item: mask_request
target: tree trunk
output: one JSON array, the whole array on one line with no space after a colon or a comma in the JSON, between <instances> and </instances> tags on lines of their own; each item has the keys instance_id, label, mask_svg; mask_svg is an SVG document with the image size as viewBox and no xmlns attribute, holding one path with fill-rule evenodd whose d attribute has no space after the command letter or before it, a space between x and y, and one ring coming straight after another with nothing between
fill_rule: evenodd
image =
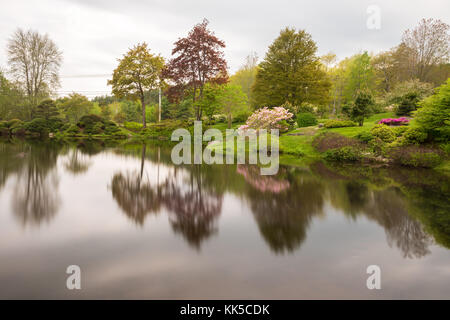
<instances>
[{"instance_id":1,"label":"tree trunk","mask_svg":"<svg viewBox=\"0 0 450 320\"><path fill-rule=\"evenodd\" d=\"M230 113L227 118L228 118L228 124L227 128L230 129L231 129L232 123L232 117Z\"/></svg>"},{"instance_id":2,"label":"tree trunk","mask_svg":"<svg viewBox=\"0 0 450 320\"><path fill-rule=\"evenodd\" d=\"M142 118L143 128L146 128L146 112L144 96L141 96L142 112Z\"/></svg>"}]
</instances>

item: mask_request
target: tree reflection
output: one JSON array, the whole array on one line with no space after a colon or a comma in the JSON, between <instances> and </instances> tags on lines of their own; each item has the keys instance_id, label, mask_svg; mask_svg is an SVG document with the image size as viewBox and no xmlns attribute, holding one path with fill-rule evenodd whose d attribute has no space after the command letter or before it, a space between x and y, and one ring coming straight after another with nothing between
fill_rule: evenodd
<instances>
[{"instance_id":1,"label":"tree reflection","mask_svg":"<svg viewBox=\"0 0 450 320\"><path fill-rule=\"evenodd\" d=\"M74 175L78 175L87 172L91 163L79 149L73 148L70 152L68 158L68 159L64 164L65 169L69 172Z\"/></svg>"},{"instance_id":2,"label":"tree reflection","mask_svg":"<svg viewBox=\"0 0 450 320\"><path fill-rule=\"evenodd\" d=\"M144 179L144 165L146 157L146 144L142 147L140 172L125 173L116 173L112 179L111 188L113 197L127 216L139 225L143 225L147 215L151 213L158 213L163 206L168 212L169 220L174 232L181 234L189 244L195 248L199 249L202 242L214 234L217 230L215 222L221 211L222 203L222 195L212 191L204 185L203 170L198 166L190 166L180 170L174 167L160 182L159 175L159 149L156 162L158 166L158 178L152 184L146 175Z\"/></svg>"},{"instance_id":3,"label":"tree reflection","mask_svg":"<svg viewBox=\"0 0 450 320\"><path fill-rule=\"evenodd\" d=\"M56 214L60 204L60 200L58 192L58 187L59 179L55 169L59 148L54 144L50 143L46 143L42 145L30 145L27 151L23 157L24 165L18 173L17 179L12 198L12 206L15 216L20 220L23 225L38 225L44 222L49 222Z\"/></svg>"},{"instance_id":4,"label":"tree reflection","mask_svg":"<svg viewBox=\"0 0 450 320\"><path fill-rule=\"evenodd\" d=\"M264 176L260 176L261 180L254 183L250 183L247 195L250 201L250 205L261 234L272 250L276 253L280 253L291 252L299 248L306 237L306 232L312 219L316 215L321 214L324 201L323 196L323 185L315 180L308 174L299 172L294 176L287 173L285 169L281 168L278 177L287 174L287 178L278 178L274 176L269 179ZM248 174L254 169L247 165L239 170L247 170ZM272 183L275 187L266 186L261 188L260 186L266 183ZM253 175L252 180L257 179L258 175ZM279 186L289 186L288 188Z\"/></svg>"}]
</instances>

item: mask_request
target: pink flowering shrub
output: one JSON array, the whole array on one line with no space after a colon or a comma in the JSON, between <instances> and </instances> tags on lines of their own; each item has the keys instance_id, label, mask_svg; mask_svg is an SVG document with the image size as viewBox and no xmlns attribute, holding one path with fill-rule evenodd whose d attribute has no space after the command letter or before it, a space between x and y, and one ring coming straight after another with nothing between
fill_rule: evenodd
<instances>
[{"instance_id":1,"label":"pink flowering shrub","mask_svg":"<svg viewBox=\"0 0 450 320\"><path fill-rule=\"evenodd\" d=\"M404 125L409 123L409 119L405 117L402 117L398 118L389 118L381 119L378 123L378 124L395 125Z\"/></svg>"},{"instance_id":2,"label":"pink flowering shrub","mask_svg":"<svg viewBox=\"0 0 450 320\"><path fill-rule=\"evenodd\" d=\"M282 132L287 131L289 126L287 120L292 118L293 114L289 112L289 111L282 107L275 107L272 109L265 107L255 111L247 120L246 124L239 127L239 130L256 129L254 130L265 129L269 130L272 129L278 129Z\"/></svg>"},{"instance_id":3,"label":"pink flowering shrub","mask_svg":"<svg viewBox=\"0 0 450 320\"><path fill-rule=\"evenodd\" d=\"M273 176L262 176L260 173L260 169L258 166L238 165L237 168L237 173L241 174L247 182L253 187L258 190L262 192L276 193L280 193L285 190L289 189L290 185L289 181L277 178Z\"/></svg>"}]
</instances>

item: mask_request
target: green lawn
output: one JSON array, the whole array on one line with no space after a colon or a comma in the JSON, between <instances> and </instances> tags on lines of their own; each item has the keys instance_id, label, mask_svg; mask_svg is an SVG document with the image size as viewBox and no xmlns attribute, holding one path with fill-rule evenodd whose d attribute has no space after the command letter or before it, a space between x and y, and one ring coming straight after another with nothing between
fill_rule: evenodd
<instances>
[{"instance_id":1,"label":"green lawn","mask_svg":"<svg viewBox=\"0 0 450 320\"><path fill-rule=\"evenodd\" d=\"M364 123L362 127L358 126L354 127L335 128L329 129L324 128L320 130L322 131L327 131L336 132L349 137L354 137L359 133L363 131L368 131L380 120L384 118L390 118L397 117L391 112L385 112L387 113L383 113L375 114L364 120Z\"/></svg>"}]
</instances>

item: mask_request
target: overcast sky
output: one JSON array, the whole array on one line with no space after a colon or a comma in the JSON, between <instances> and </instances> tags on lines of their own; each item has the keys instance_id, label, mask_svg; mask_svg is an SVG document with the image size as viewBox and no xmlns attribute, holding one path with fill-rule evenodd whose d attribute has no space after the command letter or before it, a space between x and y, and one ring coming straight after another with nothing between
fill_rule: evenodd
<instances>
[{"instance_id":1,"label":"overcast sky","mask_svg":"<svg viewBox=\"0 0 450 320\"><path fill-rule=\"evenodd\" d=\"M210 22L210 27L227 45L225 51L230 73L236 71L251 51L255 51L262 60L267 48L285 26L307 30L318 45L320 55L332 51L340 58L365 50L375 53L392 47L398 44L405 29L414 27L421 18L438 18L450 24L450 0L381 0L377 1L355 0L266 1L222 0L192 0L188 1L160 0L139 1L135 0L118 1L114 0L0 0L0 67L7 68L6 42L16 28L31 28L48 34L63 52L64 60L61 70L62 80L61 94L72 91L84 93L89 97L108 93L110 89L105 82L117 63L116 59L138 42L147 42L154 53L159 53L167 59L177 38L185 36L192 27L206 17ZM369 16L367 9L371 4L381 8L381 29L368 29L366 22Z\"/></svg>"}]
</instances>

